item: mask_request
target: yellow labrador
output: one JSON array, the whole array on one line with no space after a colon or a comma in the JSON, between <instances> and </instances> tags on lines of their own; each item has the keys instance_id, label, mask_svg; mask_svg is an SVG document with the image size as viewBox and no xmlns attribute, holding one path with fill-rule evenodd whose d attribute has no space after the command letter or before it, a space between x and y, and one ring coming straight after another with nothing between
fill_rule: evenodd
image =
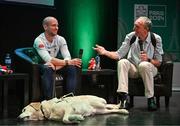
<instances>
[{"instance_id":1,"label":"yellow labrador","mask_svg":"<svg viewBox=\"0 0 180 126\"><path fill-rule=\"evenodd\" d=\"M44 120L44 116L40 108L41 107L41 103L39 102L35 102L31 103L25 107L23 108L22 112L19 116L18 118L25 120L23 121L30 120Z\"/></svg>"},{"instance_id":2,"label":"yellow labrador","mask_svg":"<svg viewBox=\"0 0 180 126\"><path fill-rule=\"evenodd\" d=\"M44 119L61 121L64 123L68 124L73 123L78 123L83 120L87 116L98 114L105 114L114 113L125 114L129 114L128 110L124 109L119 109L119 105L113 104L107 104L106 100L102 98L96 96L90 95L82 95L78 96L71 96L63 98L57 99L59 98L54 98L50 100L45 100L41 102L39 109L36 110L35 107L32 111L33 106L32 108L31 104L27 106L23 109L21 114L19 116L20 119L27 120L40 120ZM38 115L39 117L36 116Z\"/></svg>"}]
</instances>

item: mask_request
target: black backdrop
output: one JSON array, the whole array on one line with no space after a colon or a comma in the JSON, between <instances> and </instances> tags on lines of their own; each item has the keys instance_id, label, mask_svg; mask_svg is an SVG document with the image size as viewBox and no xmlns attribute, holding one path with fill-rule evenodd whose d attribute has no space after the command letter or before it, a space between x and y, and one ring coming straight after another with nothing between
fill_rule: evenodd
<instances>
[{"instance_id":1,"label":"black backdrop","mask_svg":"<svg viewBox=\"0 0 180 126\"><path fill-rule=\"evenodd\" d=\"M0 25L1 23L0 34L1 39L0 42L0 64L4 64L4 57L7 52L11 53L13 61L14 68L17 72L20 70L17 70L15 65L16 64L16 59L14 55L14 50L17 48L23 47L32 46L33 42L33 41L37 35L38 35L43 31L41 23L44 17L48 16L49 15L57 17L57 18L60 22L60 27L61 31L60 34L65 37L68 42L69 42L69 46L70 52L72 51L73 47L70 46L74 44L72 44L71 39L72 35L69 33L71 33L71 29L69 24L67 24L68 20L67 16L68 14L67 10L69 2L72 2L72 0L55 0L55 7L37 6L32 5L16 4L0 4ZM110 50L116 50L117 46L117 0L112 1L106 0L104 0L105 5L107 8L107 13L105 17L104 23L105 25L104 29L104 33L102 33L102 37L98 39L103 43L100 45L103 45ZM115 62L107 58L102 57L104 58L101 59L104 60L102 64L103 67L110 68L115 68ZM22 70L25 67L21 66Z\"/></svg>"}]
</instances>

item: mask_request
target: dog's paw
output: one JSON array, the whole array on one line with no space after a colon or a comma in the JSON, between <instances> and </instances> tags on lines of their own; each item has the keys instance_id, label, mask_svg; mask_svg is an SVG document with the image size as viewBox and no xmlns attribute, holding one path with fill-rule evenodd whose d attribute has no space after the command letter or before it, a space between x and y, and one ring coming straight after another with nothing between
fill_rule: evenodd
<instances>
[{"instance_id":1,"label":"dog's paw","mask_svg":"<svg viewBox=\"0 0 180 126\"><path fill-rule=\"evenodd\" d=\"M129 111L126 109L119 109L119 113L124 114L129 114Z\"/></svg>"},{"instance_id":2,"label":"dog's paw","mask_svg":"<svg viewBox=\"0 0 180 126\"><path fill-rule=\"evenodd\" d=\"M84 117L81 115L71 115L68 117L69 121L70 121L74 123L81 123L79 122L84 120Z\"/></svg>"}]
</instances>

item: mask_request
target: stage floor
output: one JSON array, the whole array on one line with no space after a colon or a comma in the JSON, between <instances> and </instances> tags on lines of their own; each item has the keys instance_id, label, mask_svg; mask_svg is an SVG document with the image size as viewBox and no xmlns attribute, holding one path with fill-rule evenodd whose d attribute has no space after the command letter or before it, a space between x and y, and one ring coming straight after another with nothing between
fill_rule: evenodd
<instances>
[{"instance_id":1,"label":"stage floor","mask_svg":"<svg viewBox=\"0 0 180 126\"><path fill-rule=\"evenodd\" d=\"M130 109L130 114L128 115L113 114L107 115L97 115L89 117L85 117L87 118L79 124L78 125L83 126L94 125L98 126L111 125L156 125L180 125L180 107L179 102L180 92L173 92L172 96L170 99L170 105L168 110L166 109L165 108L164 100L163 96L160 100L161 108L154 112L151 112L147 111L147 102L146 98L142 97L135 97L134 102L134 107ZM54 121L29 121L27 122L19 121L15 118L17 117L10 117L5 119L1 118L0 121L0 125L16 125L20 126L40 125L44 125L55 126L64 125L60 122ZM12 113L11 116L13 116Z\"/></svg>"}]
</instances>

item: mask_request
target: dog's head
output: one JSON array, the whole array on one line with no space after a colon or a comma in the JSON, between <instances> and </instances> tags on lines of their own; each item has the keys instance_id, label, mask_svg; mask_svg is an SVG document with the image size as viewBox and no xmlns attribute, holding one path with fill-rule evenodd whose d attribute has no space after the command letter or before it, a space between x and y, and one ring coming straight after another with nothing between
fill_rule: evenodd
<instances>
[{"instance_id":1,"label":"dog's head","mask_svg":"<svg viewBox=\"0 0 180 126\"><path fill-rule=\"evenodd\" d=\"M41 108L41 106L40 102L33 102L35 103L30 103L30 104L23 108L22 113L17 117L20 119L25 120L23 121L32 120L44 120L44 116L42 112L40 106Z\"/></svg>"}]
</instances>

